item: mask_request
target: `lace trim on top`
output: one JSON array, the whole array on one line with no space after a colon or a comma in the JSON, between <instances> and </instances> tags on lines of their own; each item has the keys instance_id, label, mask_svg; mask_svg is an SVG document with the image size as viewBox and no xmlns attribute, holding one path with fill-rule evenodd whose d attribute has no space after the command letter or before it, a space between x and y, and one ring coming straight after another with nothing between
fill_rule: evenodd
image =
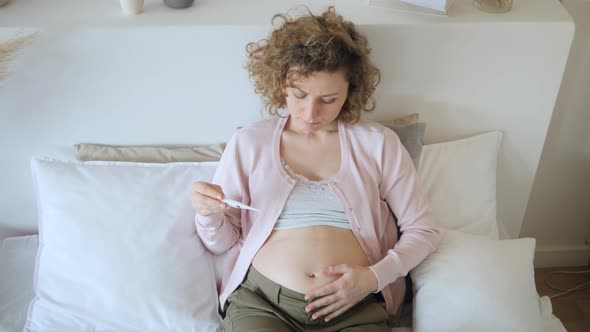
<instances>
[{"instance_id":1,"label":"lace trim on top","mask_svg":"<svg viewBox=\"0 0 590 332\"><path fill-rule=\"evenodd\" d=\"M274 230L278 230L321 225L337 227L351 230L351 226L345 213L342 205L329 184L329 180L317 181L311 180L301 175L296 173L283 161L281 161L286 172L296 181L295 185L288 198L282 211L275 224Z\"/></svg>"},{"instance_id":2,"label":"lace trim on top","mask_svg":"<svg viewBox=\"0 0 590 332\"><path fill-rule=\"evenodd\" d=\"M328 180L324 180L318 181L311 180L304 176L297 173L282 159L281 162L286 172L300 184L306 188L313 191L323 191L330 190L329 181L332 177Z\"/></svg>"}]
</instances>

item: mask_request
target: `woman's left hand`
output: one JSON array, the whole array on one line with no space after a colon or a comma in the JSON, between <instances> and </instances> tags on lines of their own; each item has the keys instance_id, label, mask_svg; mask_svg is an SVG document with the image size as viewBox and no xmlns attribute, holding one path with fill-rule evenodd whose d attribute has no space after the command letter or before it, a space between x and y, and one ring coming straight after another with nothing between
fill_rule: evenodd
<instances>
[{"instance_id":1,"label":"woman's left hand","mask_svg":"<svg viewBox=\"0 0 590 332\"><path fill-rule=\"evenodd\" d=\"M326 315L325 320L326 322L341 314L353 306L364 298L369 294L376 291L378 287L378 283L374 274L368 267L356 266L345 264L339 264L341 265L329 266L321 272L328 275L341 275L339 278L328 284L306 293L306 299L321 297L305 307L306 312L310 312L317 308L324 307L312 315L313 320Z\"/></svg>"}]
</instances>

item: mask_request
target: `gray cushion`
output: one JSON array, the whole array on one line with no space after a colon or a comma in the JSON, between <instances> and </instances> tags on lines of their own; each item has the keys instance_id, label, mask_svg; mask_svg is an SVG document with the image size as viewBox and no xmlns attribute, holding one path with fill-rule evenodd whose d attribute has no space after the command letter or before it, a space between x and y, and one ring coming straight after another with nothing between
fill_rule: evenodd
<instances>
[{"instance_id":1,"label":"gray cushion","mask_svg":"<svg viewBox=\"0 0 590 332\"><path fill-rule=\"evenodd\" d=\"M426 123L422 122L403 125L383 124L387 127L393 130L399 137L401 142L408 151L413 161L414 165L417 170L419 163L421 154L424 143L423 144L423 139L425 132L426 127Z\"/></svg>"}]
</instances>

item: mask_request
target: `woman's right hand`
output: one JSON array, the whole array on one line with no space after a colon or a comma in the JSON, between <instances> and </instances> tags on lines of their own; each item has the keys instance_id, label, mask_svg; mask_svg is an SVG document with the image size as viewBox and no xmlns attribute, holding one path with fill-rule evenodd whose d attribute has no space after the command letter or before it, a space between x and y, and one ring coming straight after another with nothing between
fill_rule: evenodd
<instances>
[{"instance_id":1,"label":"woman's right hand","mask_svg":"<svg viewBox=\"0 0 590 332\"><path fill-rule=\"evenodd\" d=\"M203 182L196 182L192 184L191 202L192 206L196 212L204 216L206 216L224 211L230 208L228 205L221 201L225 196L220 186L211 183Z\"/></svg>"}]
</instances>

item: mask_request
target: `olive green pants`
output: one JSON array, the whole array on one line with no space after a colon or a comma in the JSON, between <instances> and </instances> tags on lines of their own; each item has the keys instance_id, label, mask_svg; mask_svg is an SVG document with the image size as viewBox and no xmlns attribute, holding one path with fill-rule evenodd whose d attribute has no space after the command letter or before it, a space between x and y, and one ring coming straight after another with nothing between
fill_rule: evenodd
<instances>
[{"instance_id":1,"label":"olive green pants","mask_svg":"<svg viewBox=\"0 0 590 332\"><path fill-rule=\"evenodd\" d=\"M267 331L271 332L288 331L368 331L383 332L391 330L387 324L388 315L381 294L371 294L340 315L327 322L323 321L325 317L319 317L313 321L311 317L314 312L306 313L304 308L313 300L305 300L303 294L284 287L267 278L251 266L244 281L228 298L229 305L226 310L226 315L223 321L224 330L228 332L241 331Z\"/></svg>"}]
</instances>

